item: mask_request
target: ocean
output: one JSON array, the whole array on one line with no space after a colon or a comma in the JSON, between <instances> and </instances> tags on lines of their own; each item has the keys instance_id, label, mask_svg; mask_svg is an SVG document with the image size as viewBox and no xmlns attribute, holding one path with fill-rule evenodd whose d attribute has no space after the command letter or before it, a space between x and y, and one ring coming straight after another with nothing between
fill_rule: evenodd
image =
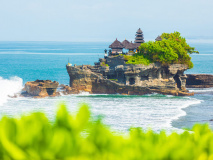
<instances>
[{"instance_id":1,"label":"ocean","mask_svg":"<svg viewBox=\"0 0 213 160\"><path fill-rule=\"evenodd\" d=\"M0 117L5 115L13 117L18 117L21 115L39 111L46 113L49 119L53 121L59 103L66 103L69 111L73 115L78 109L80 104L85 102L89 105L93 116L103 115L103 122L116 131L123 132L127 132L130 127L140 127L145 130L150 128L157 132L161 130L172 131L182 131L183 128L191 128L196 123L209 123L210 127L213 128L213 122L209 120L213 119L213 88L203 89L188 89L195 92L195 96L189 97L182 97L168 96L157 94L152 94L140 96L109 95L105 94L101 95L83 93L76 95L63 95L59 97L55 97L39 99L18 97L19 98L11 98L9 97L21 91L27 81L33 81L37 79L57 81L61 84L69 85L69 77L66 71L66 64L69 62L77 65L88 64L92 65L100 58L104 58L104 49L108 49L110 43L104 42L81 42L77 43L71 42L0 42ZM200 73L213 74L213 44L201 44L195 43L190 45L195 47L200 53L191 55L194 64L194 68L186 71L185 73Z\"/></svg>"}]
</instances>

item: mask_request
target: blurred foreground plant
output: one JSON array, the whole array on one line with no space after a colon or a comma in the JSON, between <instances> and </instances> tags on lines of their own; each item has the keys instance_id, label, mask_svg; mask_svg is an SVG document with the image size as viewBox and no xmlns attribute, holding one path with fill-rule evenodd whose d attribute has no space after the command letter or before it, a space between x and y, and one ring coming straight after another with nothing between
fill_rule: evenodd
<instances>
[{"instance_id":1,"label":"blurred foreground plant","mask_svg":"<svg viewBox=\"0 0 213 160\"><path fill-rule=\"evenodd\" d=\"M206 125L200 125L198 124L194 126L191 133L187 131L180 134L174 132L173 134L168 135L163 131L156 133L150 130L145 132L139 128L132 128L127 136L122 136L121 134L113 133L103 124L100 118L96 120L91 119L89 110L87 105L83 104L75 116L70 115L66 109L66 105L61 105L56 115L55 122L52 124L43 113L34 113L28 116L23 116L19 119L3 117L0 122L0 159L4 159L8 160L13 159L17 159L21 160L28 159L55 160L53 159L82 160L126 160L159 159L182 159L191 160L189 159L208 160L213 159L213 131Z\"/></svg>"}]
</instances>

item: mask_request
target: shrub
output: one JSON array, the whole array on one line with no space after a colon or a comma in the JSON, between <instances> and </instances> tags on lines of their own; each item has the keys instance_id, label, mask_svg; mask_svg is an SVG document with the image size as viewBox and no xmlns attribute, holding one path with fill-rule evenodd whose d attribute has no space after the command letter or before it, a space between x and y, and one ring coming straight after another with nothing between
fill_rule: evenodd
<instances>
[{"instance_id":1,"label":"shrub","mask_svg":"<svg viewBox=\"0 0 213 160\"><path fill-rule=\"evenodd\" d=\"M156 133L151 130L145 131L139 128L131 128L127 136L122 135L114 132L111 132L109 128L102 123L101 118L92 119L87 105L83 104L75 116L69 114L66 109L65 105L61 105L56 115L55 121L51 124L44 114L40 113L33 113L27 116L23 116L19 119L3 117L0 122L0 159L10 160L15 159L27 160L32 159L49 159L90 160L127 160L156 159L178 159L187 160L192 159L205 160L213 158L213 132L206 124L202 125L195 125L191 132L186 131L180 134L174 132L168 135L163 131Z\"/></svg>"},{"instance_id":2,"label":"shrub","mask_svg":"<svg viewBox=\"0 0 213 160\"><path fill-rule=\"evenodd\" d=\"M188 65L188 69L193 67L193 65L191 61L191 57L188 55L194 53L199 53L197 50L196 52L194 47L190 47L186 42L185 38L181 37L179 32L175 32L173 33L163 33L160 37L163 39L160 41L150 41L146 43L142 43L139 48L139 52L130 58L129 59L127 63L133 64L137 61L137 65L138 63L147 64L147 62L159 62L163 64L168 64L177 63L184 64ZM140 62L138 62L138 60L134 60L136 59L144 59Z\"/></svg>"}]
</instances>

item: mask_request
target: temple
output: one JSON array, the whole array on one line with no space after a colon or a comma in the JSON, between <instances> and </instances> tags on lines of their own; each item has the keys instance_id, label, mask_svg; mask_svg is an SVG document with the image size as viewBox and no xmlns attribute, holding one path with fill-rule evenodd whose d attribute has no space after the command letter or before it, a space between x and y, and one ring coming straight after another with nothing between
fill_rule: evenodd
<instances>
[{"instance_id":1,"label":"temple","mask_svg":"<svg viewBox=\"0 0 213 160\"><path fill-rule=\"evenodd\" d=\"M144 43L145 42L144 39L142 30L139 28L136 33L135 42L137 47L139 47L141 43Z\"/></svg>"},{"instance_id":2,"label":"temple","mask_svg":"<svg viewBox=\"0 0 213 160\"><path fill-rule=\"evenodd\" d=\"M139 28L137 31L135 37L136 35L134 43L131 42L131 43L127 40L125 39L122 43L116 39L109 47L109 48L113 49L109 51L109 55L112 56L110 55L115 55L124 54L123 50L124 48L127 49L129 54L131 54L136 51L139 46L140 46L142 42L143 43L145 42L144 39L142 30Z\"/></svg>"},{"instance_id":3,"label":"temple","mask_svg":"<svg viewBox=\"0 0 213 160\"><path fill-rule=\"evenodd\" d=\"M114 55L112 54L116 55L118 53L119 54L123 52L124 51L122 51L124 47L122 43L121 42L117 40L117 37L116 40L108 47L112 49L111 54Z\"/></svg>"},{"instance_id":4,"label":"temple","mask_svg":"<svg viewBox=\"0 0 213 160\"><path fill-rule=\"evenodd\" d=\"M161 41L163 39L159 36L154 40L157 41Z\"/></svg>"},{"instance_id":5,"label":"temple","mask_svg":"<svg viewBox=\"0 0 213 160\"><path fill-rule=\"evenodd\" d=\"M136 44L131 42L132 43L127 44L125 48L126 49L130 50L129 51L129 53L133 53L137 48Z\"/></svg>"},{"instance_id":6,"label":"temple","mask_svg":"<svg viewBox=\"0 0 213 160\"><path fill-rule=\"evenodd\" d=\"M139 28L136 33L134 43L129 41L125 39L122 43L117 39L109 46L110 49L107 56L107 50L105 50L104 58L99 58L99 62L95 62L95 66L87 65L75 66L67 65L67 70L70 77L70 84L71 90L75 93L80 93L81 91L85 91L90 93L107 94L115 94L136 95L140 95L152 93L158 93L171 95L188 96L195 94L193 93L189 93L186 89L186 76L183 72L188 69L188 66L184 64L173 64L165 65L158 62L150 63L149 65L137 64L133 64L125 63L128 61L128 57L137 53L138 47L144 42L143 31ZM159 36L154 40L159 41L163 39ZM126 49L128 52L124 53Z\"/></svg>"}]
</instances>

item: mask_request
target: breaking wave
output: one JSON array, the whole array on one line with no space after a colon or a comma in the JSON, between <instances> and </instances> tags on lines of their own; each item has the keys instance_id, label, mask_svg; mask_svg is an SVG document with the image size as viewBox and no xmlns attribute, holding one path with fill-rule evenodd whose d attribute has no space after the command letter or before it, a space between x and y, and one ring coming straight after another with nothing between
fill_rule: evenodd
<instances>
[{"instance_id":1,"label":"breaking wave","mask_svg":"<svg viewBox=\"0 0 213 160\"><path fill-rule=\"evenodd\" d=\"M11 97L9 96L14 96L15 94L20 92L22 90L23 86L23 80L21 78L14 76L16 77L12 77L9 79L2 79L4 78L0 77L0 105L1 107L5 102L6 104L7 100Z\"/></svg>"}]
</instances>

